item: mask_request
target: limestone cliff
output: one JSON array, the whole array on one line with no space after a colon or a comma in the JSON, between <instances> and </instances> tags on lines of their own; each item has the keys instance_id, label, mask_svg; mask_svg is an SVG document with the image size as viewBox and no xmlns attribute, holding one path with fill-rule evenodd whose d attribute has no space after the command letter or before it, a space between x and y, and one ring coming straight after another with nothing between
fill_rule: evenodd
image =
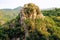
<instances>
[{"instance_id":1,"label":"limestone cliff","mask_svg":"<svg viewBox=\"0 0 60 40\"><path fill-rule=\"evenodd\" d=\"M32 19L36 19L36 17L39 17L43 19L44 18L43 14L42 14L40 9L39 8L39 7L32 3L28 3L30 4L25 4L20 13L20 15L21 19L25 19L28 18Z\"/></svg>"},{"instance_id":2,"label":"limestone cliff","mask_svg":"<svg viewBox=\"0 0 60 40\"><path fill-rule=\"evenodd\" d=\"M27 26L28 23L25 23L25 20L29 19L30 20L34 20L34 22L32 21L30 22L29 20L30 24L28 25L32 24L30 25L34 27L32 27L33 31L35 28L35 19L37 18L44 19L43 13L42 15L40 8L39 10L39 7L32 3L28 3L30 4L25 4L20 13L20 23L23 28L24 26L25 34L25 38L27 37L28 37L29 34L28 30L29 28ZM23 39L25 40L27 39L25 39Z\"/></svg>"}]
</instances>

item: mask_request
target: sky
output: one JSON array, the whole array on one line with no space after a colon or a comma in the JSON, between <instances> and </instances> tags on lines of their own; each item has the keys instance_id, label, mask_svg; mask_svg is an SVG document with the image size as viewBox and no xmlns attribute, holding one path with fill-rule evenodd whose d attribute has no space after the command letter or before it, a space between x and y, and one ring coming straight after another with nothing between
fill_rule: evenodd
<instances>
[{"instance_id":1,"label":"sky","mask_svg":"<svg viewBox=\"0 0 60 40\"><path fill-rule=\"evenodd\" d=\"M60 8L60 0L0 0L0 9L8 8L11 9L9 8L13 9L19 6L22 6L23 8L23 5L29 3L33 3L40 7L42 9L53 8L53 7L56 8Z\"/></svg>"}]
</instances>

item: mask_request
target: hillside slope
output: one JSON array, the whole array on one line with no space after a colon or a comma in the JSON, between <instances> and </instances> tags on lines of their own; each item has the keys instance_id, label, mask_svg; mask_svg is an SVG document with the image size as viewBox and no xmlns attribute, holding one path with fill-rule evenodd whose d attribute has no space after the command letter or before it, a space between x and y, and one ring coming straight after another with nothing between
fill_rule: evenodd
<instances>
[{"instance_id":1,"label":"hillside slope","mask_svg":"<svg viewBox=\"0 0 60 40\"><path fill-rule=\"evenodd\" d=\"M49 14L49 13L46 13L47 11L43 11L43 14L42 13L38 6L36 6L35 4L32 4L33 3L25 4L25 6L21 9L21 11L18 16L14 19L8 22L0 27L0 38L1 40L60 40L60 26L57 25L56 23L57 21L56 21L57 19L54 20L55 17L57 17L57 16L54 16L52 15L54 13L52 12L52 14L51 15L53 16L49 16L47 14ZM51 12L51 11L48 11L48 12ZM43 15L42 17L41 15ZM60 22L60 20L59 21ZM32 10L32 11L31 11ZM45 13L46 13L46 14ZM44 14L44 15L43 14ZM45 16L44 16L45 15ZM59 18L58 18L59 19ZM2 28L3 27L3 28Z\"/></svg>"},{"instance_id":2,"label":"hillside slope","mask_svg":"<svg viewBox=\"0 0 60 40\"><path fill-rule=\"evenodd\" d=\"M18 7L14 9L0 9L0 24L2 24L6 23L6 22L11 20L15 18L19 13L19 12L22 7Z\"/></svg>"}]
</instances>

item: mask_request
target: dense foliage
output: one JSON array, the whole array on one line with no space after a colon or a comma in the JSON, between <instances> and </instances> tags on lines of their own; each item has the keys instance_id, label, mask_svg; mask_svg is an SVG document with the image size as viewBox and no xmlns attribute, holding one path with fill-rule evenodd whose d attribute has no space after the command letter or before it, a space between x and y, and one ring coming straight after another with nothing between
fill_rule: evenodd
<instances>
[{"instance_id":1,"label":"dense foliage","mask_svg":"<svg viewBox=\"0 0 60 40\"><path fill-rule=\"evenodd\" d=\"M27 36L27 40L60 40L60 8L54 8L56 9L48 10L42 10L42 12L45 16L45 19L43 20L39 18L36 18L36 20L31 20L29 19L25 20L25 22L28 27L26 28L28 28L29 36L28 38ZM18 15L17 17L12 20L8 22L7 22L3 25L0 24L0 40L12 40L10 39L14 38L17 39L15 38L20 38L20 40L23 40L24 38L25 32L24 28L20 25L20 21L18 20L20 20L20 16Z\"/></svg>"},{"instance_id":2,"label":"dense foliage","mask_svg":"<svg viewBox=\"0 0 60 40\"><path fill-rule=\"evenodd\" d=\"M53 8L55 9L47 10L42 10L42 13L46 16L48 16L53 19L58 27L60 27L60 8Z\"/></svg>"}]
</instances>

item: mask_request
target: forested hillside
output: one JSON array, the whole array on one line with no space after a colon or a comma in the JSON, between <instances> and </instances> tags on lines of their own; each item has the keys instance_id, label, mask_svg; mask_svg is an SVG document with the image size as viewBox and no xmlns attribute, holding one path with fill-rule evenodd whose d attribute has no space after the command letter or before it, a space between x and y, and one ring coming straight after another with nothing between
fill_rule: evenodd
<instances>
[{"instance_id":1,"label":"forested hillside","mask_svg":"<svg viewBox=\"0 0 60 40\"><path fill-rule=\"evenodd\" d=\"M47 16L53 19L57 26L60 27L60 8L53 8L55 9L47 10L42 10L42 13L46 16Z\"/></svg>"},{"instance_id":2,"label":"forested hillside","mask_svg":"<svg viewBox=\"0 0 60 40\"><path fill-rule=\"evenodd\" d=\"M8 15L13 18L13 19L5 23L4 25L0 25L0 40L60 40L60 8L50 9L50 10L43 10L41 11L41 9L40 10L39 7L32 3L29 3L29 4L25 4L24 7L21 9L21 11L19 11L17 13L15 12L14 15L18 14L16 17L15 16L12 16L13 14L12 15ZM5 15L4 13L3 15ZM7 19L9 19L8 17ZM8 13L7 14L8 14ZM15 13L16 13L16 14Z\"/></svg>"}]
</instances>

